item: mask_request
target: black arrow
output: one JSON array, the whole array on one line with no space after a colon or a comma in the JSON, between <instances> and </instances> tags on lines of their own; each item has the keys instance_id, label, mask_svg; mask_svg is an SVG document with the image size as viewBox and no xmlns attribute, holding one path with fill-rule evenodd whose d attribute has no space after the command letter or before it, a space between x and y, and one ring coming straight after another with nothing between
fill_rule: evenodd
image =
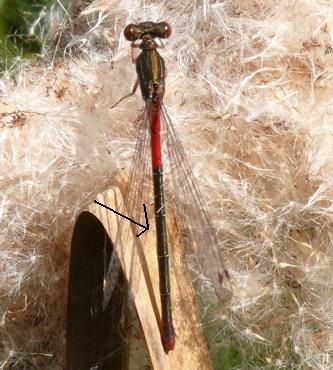
<instances>
[{"instance_id":1,"label":"black arrow","mask_svg":"<svg viewBox=\"0 0 333 370\"><path fill-rule=\"evenodd\" d=\"M125 218L134 223L144 228L145 229L135 237L138 237L143 234L146 230L149 230L149 226L147 213L145 204L143 204L144 211L145 215L146 222L146 226L143 225L122 214L103 204L95 200L94 201L95 203L115 213L120 216Z\"/></svg>"}]
</instances>

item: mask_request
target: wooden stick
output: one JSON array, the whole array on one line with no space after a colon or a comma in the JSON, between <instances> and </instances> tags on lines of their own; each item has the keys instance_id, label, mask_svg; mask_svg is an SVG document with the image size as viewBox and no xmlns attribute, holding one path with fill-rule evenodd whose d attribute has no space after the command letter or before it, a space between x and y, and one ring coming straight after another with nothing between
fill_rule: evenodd
<instances>
[{"instance_id":1,"label":"wooden stick","mask_svg":"<svg viewBox=\"0 0 333 370\"><path fill-rule=\"evenodd\" d=\"M152 217L150 224L150 229L144 233L143 237L137 238L129 233L125 246L118 240L120 223L130 222L93 202L88 208L88 212L95 216L103 226L120 258L123 273L129 284L135 308L142 327L153 368L157 370L211 369L211 363L198 318L194 292L190 275L185 261L183 247L180 242L176 225L172 225L172 232L169 232L170 238L170 263L172 302L174 321L177 337L175 349L167 354L165 353L161 342L160 323L159 278L158 272L155 242L155 232ZM117 188L113 188L97 196L96 200L117 211L121 211L123 209L121 192Z\"/></svg>"}]
</instances>

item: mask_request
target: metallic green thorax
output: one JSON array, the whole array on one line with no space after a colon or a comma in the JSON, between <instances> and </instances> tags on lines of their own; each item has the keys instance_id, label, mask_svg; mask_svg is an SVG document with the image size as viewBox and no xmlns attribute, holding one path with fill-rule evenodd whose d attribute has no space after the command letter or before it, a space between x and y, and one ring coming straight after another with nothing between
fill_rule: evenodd
<instances>
[{"instance_id":1,"label":"metallic green thorax","mask_svg":"<svg viewBox=\"0 0 333 370\"><path fill-rule=\"evenodd\" d=\"M157 49L157 45L153 39L149 39L147 40L143 40L140 46L141 52L136 61L136 68L141 90L144 101L153 96L154 91L162 101L165 89L165 64L164 60L158 52Z\"/></svg>"}]
</instances>

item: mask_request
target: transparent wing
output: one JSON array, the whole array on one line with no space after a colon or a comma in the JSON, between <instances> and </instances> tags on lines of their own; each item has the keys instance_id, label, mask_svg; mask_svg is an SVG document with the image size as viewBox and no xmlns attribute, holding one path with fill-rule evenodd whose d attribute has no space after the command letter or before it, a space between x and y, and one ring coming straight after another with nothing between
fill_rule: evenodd
<instances>
[{"instance_id":1,"label":"transparent wing","mask_svg":"<svg viewBox=\"0 0 333 370\"><path fill-rule=\"evenodd\" d=\"M123 208L120 212L133 220L145 225L143 205L153 204L153 198L151 172L150 145L149 120L151 109L151 102L147 102L146 108L138 118L134 124L134 129L137 130L137 139L130 170L125 191ZM105 271L103 295L104 295L103 304L103 310L107 305L115 287L120 266L118 261L123 257L116 254L113 254ZM143 228L134 224L127 220L123 219L120 224L116 243L120 243L124 249L128 245L129 235L137 235L141 233Z\"/></svg>"},{"instance_id":2,"label":"transparent wing","mask_svg":"<svg viewBox=\"0 0 333 370\"><path fill-rule=\"evenodd\" d=\"M183 147L172 122L163 104L159 101L164 138L163 149L163 158L166 175L164 177L164 186L167 218L173 212L182 235L186 240L186 245L192 245L191 260L199 271L202 276L211 281L218 297L223 301L229 300L232 296L228 272L224 266L221 248L218 242L215 231L211 224L203 203L201 194L196 184L195 178ZM123 213L132 219L144 223L143 216L143 204L152 205L154 198L153 192L150 145L150 122L152 103L149 98L146 103L146 107L142 115L137 121L135 125L138 131L138 137L128 180L125 192ZM116 274L119 268L118 256L112 257L105 277L104 296L103 308L107 305L112 293L116 279ZM131 233L138 234L143 230L127 221L121 223L120 233L123 246L126 246L126 237Z\"/></svg>"},{"instance_id":3,"label":"transparent wing","mask_svg":"<svg viewBox=\"0 0 333 370\"><path fill-rule=\"evenodd\" d=\"M170 169L170 176L166 175L164 179L166 192L165 197L167 207L170 203L175 213L176 219L184 237L189 241L192 246L192 254L201 274L211 281L220 300L225 301L229 300L232 295L229 276L224 264L222 254L221 247L218 242L215 229L212 227L193 173L181 142L163 103L159 101L160 107L165 139L167 160L164 161L166 172Z\"/></svg>"},{"instance_id":4,"label":"transparent wing","mask_svg":"<svg viewBox=\"0 0 333 370\"><path fill-rule=\"evenodd\" d=\"M139 132L129 176L125 191L124 202L124 206L126 211L132 219L144 222L143 217L143 204L153 204L151 157L150 148L150 120L152 105L150 98L146 104L146 108L141 116L137 121L138 130ZM143 230L136 226L135 230L139 233Z\"/></svg>"}]
</instances>

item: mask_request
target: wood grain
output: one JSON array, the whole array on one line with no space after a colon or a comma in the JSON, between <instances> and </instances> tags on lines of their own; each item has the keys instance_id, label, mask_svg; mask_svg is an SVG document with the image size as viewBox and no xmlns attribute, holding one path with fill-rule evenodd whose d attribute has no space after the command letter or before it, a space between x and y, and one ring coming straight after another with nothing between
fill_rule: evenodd
<instances>
[{"instance_id":1,"label":"wood grain","mask_svg":"<svg viewBox=\"0 0 333 370\"><path fill-rule=\"evenodd\" d=\"M131 296L144 334L152 365L155 370L211 369L211 364L199 321L197 317L197 311L195 299L195 295L185 259L182 245L179 240L179 235L176 225L172 224L169 234L170 264L172 301L172 306L176 335L176 345L174 350L166 354L163 349L159 331L160 316L159 284L153 218L150 216L150 230L145 232L140 238L136 238L130 232L126 234L126 238L120 237L123 233L121 224L128 221L93 202L88 208L88 212L95 216L103 226L113 245L118 254L124 275L129 284ZM108 191L98 195L97 201L117 211L122 210L123 205L121 192L117 188L113 188Z\"/></svg>"}]
</instances>

